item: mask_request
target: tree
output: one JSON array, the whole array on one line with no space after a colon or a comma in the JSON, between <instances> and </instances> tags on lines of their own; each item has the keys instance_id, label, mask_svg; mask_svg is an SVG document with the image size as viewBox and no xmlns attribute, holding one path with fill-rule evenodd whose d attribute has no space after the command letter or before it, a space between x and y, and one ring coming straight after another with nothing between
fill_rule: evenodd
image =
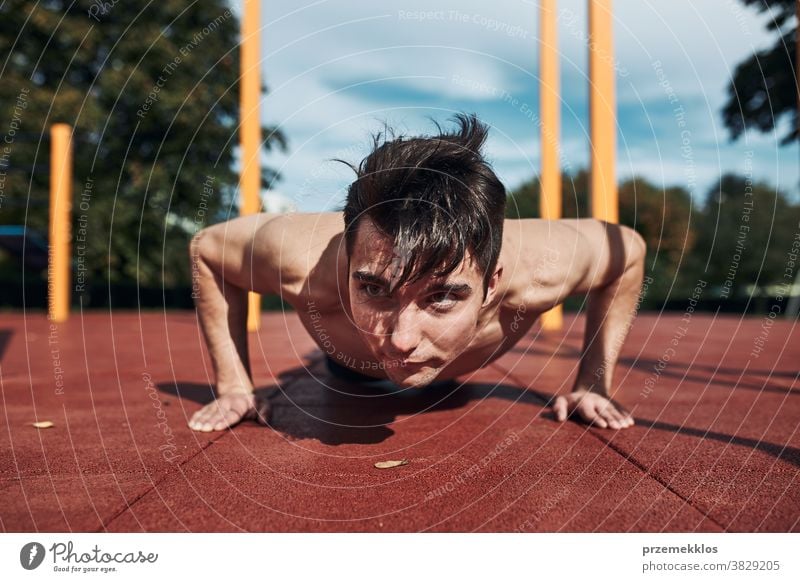
<instances>
[{"instance_id":1,"label":"tree","mask_svg":"<svg viewBox=\"0 0 800 582\"><path fill-rule=\"evenodd\" d=\"M792 204L785 193L766 183L753 181L749 176L726 174L708 192L702 208L694 205L688 191L680 187L661 188L640 177L630 178L619 185L619 223L632 227L644 237L648 247L646 270L651 279L643 305L651 307L666 299L682 300L689 296L700 279L709 287L703 299L743 300L751 294L754 286L763 288L790 284L785 277L800 219L800 205ZM564 218L585 217L588 204L586 172L580 171L574 176L564 178ZM507 203L507 216L514 218L538 217L539 181L534 179L512 192Z\"/></svg>"},{"instance_id":2,"label":"tree","mask_svg":"<svg viewBox=\"0 0 800 582\"><path fill-rule=\"evenodd\" d=\"M506 217L516 219L532 218L540 216L539 208L540 202L540 182L537 176L519 186L508 195L506 203Z\"/></svg>"},{"instance_id":3,"label":"tree","mask_svg":"<svg viewBox=\"0 0 800 582\"><path fill-rule=\"evenodd\" d=\"M783 145L799 139L798 130L799 123L797 106L798 92L795 75L797 54L797 23L793 28L786 25L795 18L796 0L741 0L745 5L757 7L760 12L769 11L773 17L767 25L767 29L775 31L777 38L772 47L756 52L737 66L728 88L728 99L723 108L723 120L733 139L737 139L747 128L754 128L762 132L772 131L783 117L789 118L792 122L782 140Z\"/></svg>"},{"instance_id":4,"label":"tree","mask_svg":"<svg viewBox=\"0 0 800 582\"><path fill-rule=\"evenodd\" d=\"M681 293L688 287L691 277L684 267L692 251L696 237L693 221L691 197L685 189L679 187L659 188L641 177L632 177L619 185L619 203L620 223L634 228L644 237L648 247L647 269L654 282L648 288L648 299L651 304L654 299L665 299L669 294ZM589 218L589 172L582 169L572 175L562 174L562 217L567 218ZM507 218L528 218L539 217L539 201L540 181L536 178L525 183L511 193L507 202Z\"/></svg>"},{"instance_id":5,"label":"tree","mask_svg":"<svg viewBox=\"0 0 800 582\"><path fill-rule=\"evenodd\" d=\"M586 170L580 169L572 175L568 174L562 174L562 217L567 218L580 218L590 216L588 191L589 175ZM540 216L540 181L537 176L521 185L509 194L506 207L506 217L511 218L531 218Z\"/></svg>"},{"instance_id":6,"label":"tree","mask_svg":"<svg viewBox=\"0 0 800 582\"><path fill-rule=\"evenodd\" d=\"M55 122L65 122L75 127L73 253L87 280L171 286L189 281L188 239L197 228L235 213L238 178L233 168L235 147L238 143L239 77L238 20L224 0L139 2L50 0L34 3L23 0L7 0L0 5L0 54L5 55L0 86L5 130L15 118L17 127L4 162L8 166L0 217L3 224L22 224L46 233L48 220L48 128ZM274 127L263 127L266 151L287 147L285 136ZM279 177L274 170L264 169L261 182L266 189Z\"/></svg>"},{"instance_id":7,"label":"tree","mask_svg":"<svg viewBox=\"0 0 800 582\"><path fill-rule=\"evenodd\" d=\"M661 188L640 177L633 177L620 184L618 191L619 201L619 223L632 227L643 236L647 244L646 271L653 280L648 287L648 299L662 299L682 295L691 287L693 274L687 268L688 258L692 256L696 238L696 212L693 208L690 194L682 187Z\"/></svg>"},{"instance_id":8,"label":"tree","mask_svg":"<svg viewBox=\"0 0 800 582\"><path fill-rule=\"evenodd\" d=\"M697 216L697 240L689 271L713 285L724 298L729 299L748 297L753 285L764 286L782 283L787 259L800 217L800 207L791 204L783 192L763 182L753 182L749 177L730 174L723 175L718 184L709 190L703 212Z\"/></svg>"}]
</instances>

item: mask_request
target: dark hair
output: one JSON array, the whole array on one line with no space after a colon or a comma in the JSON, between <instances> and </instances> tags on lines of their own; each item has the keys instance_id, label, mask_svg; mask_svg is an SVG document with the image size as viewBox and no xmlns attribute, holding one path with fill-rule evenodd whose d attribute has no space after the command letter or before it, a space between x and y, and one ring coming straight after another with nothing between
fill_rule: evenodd
<instances>
[{"instance_id":1,"label":"dark hair","mask_svg":"<svg viewBox=\"0 0 800 582\"><path fill-rule=\"evenodd\" d=\"M358 169L344 160L334 159L349 166L358 177L349 187L344 210L345 240L348 259L352 255L358 224L367 215L380 232L394 241L395 255L410 257L396 285L415 282L428 272L444 278L458 267L469 249L483 275L484 299L501 250L506 198L506 190L480 152L488 134L488 127L479 121L475 114L468 115L461 113L454 117L460 128L448 134L433 120L439 132L437 136L395 137L394 131L384 125L384 132L373 135L373 151L362 160Z\"/></svg>"}]
</instances>

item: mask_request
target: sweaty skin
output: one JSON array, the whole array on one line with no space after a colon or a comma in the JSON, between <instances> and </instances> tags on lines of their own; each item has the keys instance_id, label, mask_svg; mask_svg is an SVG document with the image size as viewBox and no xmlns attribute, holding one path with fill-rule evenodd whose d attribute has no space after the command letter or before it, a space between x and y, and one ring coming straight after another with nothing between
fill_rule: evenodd
<instances>
[{"instance_id":1,"label":"sweaty skin","mask_svg":"<svg viewBox=\"0 0 800 582\"><path fill-rule=\"evenodd\" d=\"M483 277L469 252L456 270L443 280L430 275L397 289L393 284L407 257L397 256L390 243L366 217L361 221L348 267L342 212L324 213L257 214L208 227L195 236L190 247L195 301L216 376L217 399L194 414L188 425L200 431L222 430L247 418L267 422L267 402L255 398L247 353L246 311L248 290L280 296L293 307L316 344L339 364L369 376L387 378L402 387L423 387L431 382L455 378L482 367L501 356L522 338L541 314L575 294L588 294L585 339L579 370L571 393L557 397L552 408L559 422L572 415L598 427L620 429L633 425L632 416L609 398L614 367L635 313L644 273L645 242L633 229L593 219L542 220L538 219L506 220L500 256L484 299Z\"/></svg>"}]
</instances>

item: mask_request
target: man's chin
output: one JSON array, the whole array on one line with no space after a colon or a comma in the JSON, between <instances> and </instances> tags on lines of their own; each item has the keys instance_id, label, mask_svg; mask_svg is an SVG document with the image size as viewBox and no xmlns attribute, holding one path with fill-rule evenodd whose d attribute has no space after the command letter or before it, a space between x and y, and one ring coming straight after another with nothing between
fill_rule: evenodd
<instances>
[{"instance_id":1,"label":"man's chin","mask_svg":"<svg viewBox=\"0 0 800 582\"><path fill-rule=\"evenodd\" d=\"M434 381L440 372L439 368L430 368L424 367L417 370L405 370L401 367L390 371L387 369L387 374L392 382L398 386L404 388L420 388L428 385Z\"/></svg>"}]
</instances>

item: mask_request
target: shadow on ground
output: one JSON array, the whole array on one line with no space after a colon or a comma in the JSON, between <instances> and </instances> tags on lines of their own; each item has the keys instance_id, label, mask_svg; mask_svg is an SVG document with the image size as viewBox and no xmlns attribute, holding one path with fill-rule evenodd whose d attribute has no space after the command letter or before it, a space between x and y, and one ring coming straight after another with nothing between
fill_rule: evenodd
<instances>
[{"instance_id":1,"label":"shadow on ground","mask_svg":"<svg viewBox=\"0 0 800 582\"><path fill-rule=\"evenodd\" d=\"M320 370L319 364L308 368L296 367L281 374L278 383L258 388L255 394L270 401L270 426L291 439L316 439L327 445L380 443L395 433L389 426L400 417L464 408L471 402L492 398L497 398L535 406L540 409L548 405L550 397L505 384L479 383L444 383L420 389L400 390L389 385L373 386L355 383L346 383ZM160 383L157 388L165 393L202 404L212 402L214 398L213 388L205 383Z\"/></svg>"},{"instance_id":2,"label":"shadow on ground","mask_svg":"<svg viewBox=\"0 0 800 582\"><path fill-rule=\"evenodd\" d=\"M0 361L2 361L3 356L14 332L9 329L0 329Z\"/></svg>"},{"instance_id":3,"label":"shadow on ground","mask_svg":"<svg viewBox=\"0 0 800 582\"><path fill-rule=\"evenodd\" d=\"M542 417L555 421L554 415L548 410L554 395L532 389L503 384L473 382L460 384L456 382L429 386L424 389L400 390L385 383L378 387L339 380L329 374L319 359L307 367L297 366L280 374L278 383L258 388L255 393L271 402L270 426L290 439L315 439L326 445L361 444L381 443L395 433L389 426L400 417L464 408L473 402L494 398L535 406ZM635 417L636 425L639 429L666 431L705 440L712 440L761 451L795 466L800 466L800 449L765 441L741 437L707 429L695 428ZM162 392L205 405L214 400L214 392L208 384L186 383L163 383L158 386Z\"/></svg>"},{"instance_id":4,"label":"shadow on ground","mask_svg":"<svg viewBox=\"0 0 800 582\"><path fill-rule=\"evenodd\" d=\"M620 357L617 365L652 374L657 369L660 376L680 380L727 387L733 389L740 389L781 394L800 395L800 391L789 386L762 381L752 376L765 376L769 379L785 379L795 381L799 373L786 371L736 368L722 366L718 367L694 363L690 364L672 360L669 367L663 367L663 361L641 357ZM558 347L558 352L554 353L544 348L530 347L514 347L509 350L511 353L569 360L580 359L582 350L565 344ZM728 378L721 378L721 376L737 376L736 380L732 381ZM755 380L750 382L744 381L744 377Z\"/></svg>"}]
</instances>

